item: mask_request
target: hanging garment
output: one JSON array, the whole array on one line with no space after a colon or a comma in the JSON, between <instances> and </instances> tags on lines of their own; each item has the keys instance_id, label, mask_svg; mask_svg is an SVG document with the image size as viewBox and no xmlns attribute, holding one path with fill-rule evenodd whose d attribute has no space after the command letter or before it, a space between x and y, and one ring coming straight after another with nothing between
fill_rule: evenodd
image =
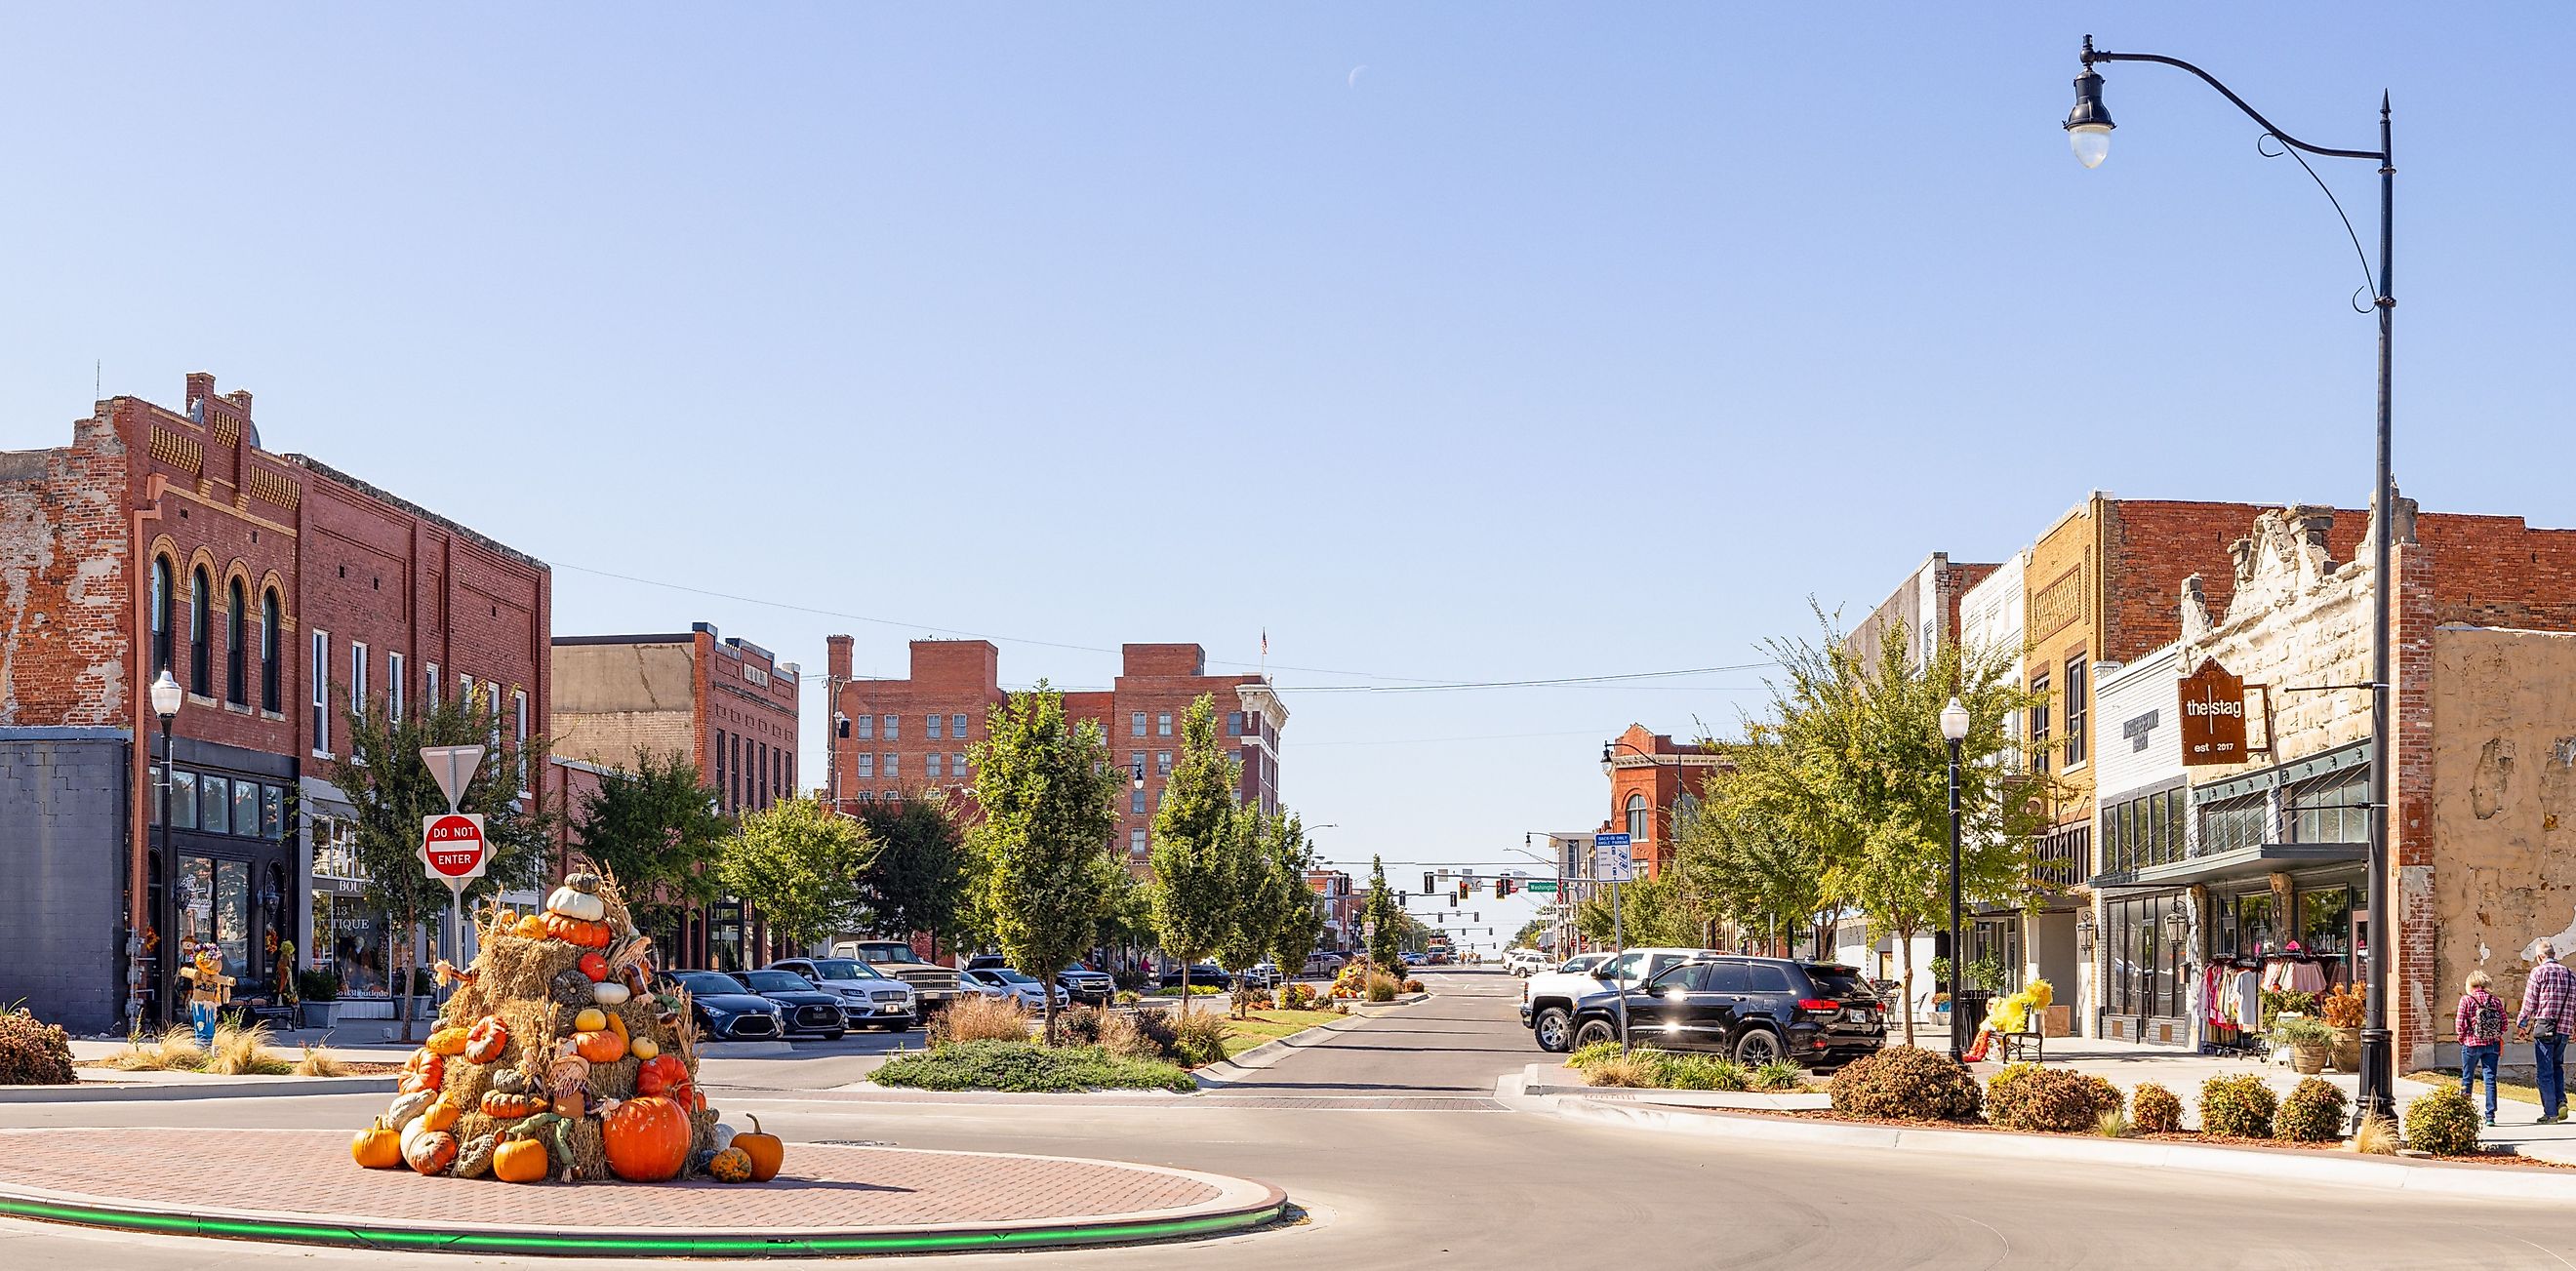
<instances>
[{"instance_id":1,"label":"hanging garment","mask_svg":"<svg viewBox=\"0 0 2576 1271\"><path fill-rule=\"evenodd\" d=\"M2261 994L2258 974L2250 969L2236 974L2237 998L2234 1024L2243 1030L2252 1032L2261 1030Z\"/></svg>"},{"instance_id":2,"label":"hanging garment","mask_svg":"<svg viewBox=\"0 0 2576 1271\"><path fill-rule=\"evenodd\" d=\"M2323 968L2316 962L2304 960L2293 960L2287 964L2282 987L2293 992L2313 993L2322 992L2326 987L2326 978Z\"/></svg>"}]
</instances>

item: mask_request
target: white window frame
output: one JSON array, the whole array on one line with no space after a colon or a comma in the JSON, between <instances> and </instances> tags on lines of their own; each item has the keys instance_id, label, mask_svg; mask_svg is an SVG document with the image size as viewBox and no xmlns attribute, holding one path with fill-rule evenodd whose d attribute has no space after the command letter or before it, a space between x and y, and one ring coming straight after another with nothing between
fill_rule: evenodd
<instances>
[{"instance_id":1,"label":"white window frame","mask_svg":"<svg viewBox=\"0 0 2576 1271\"><path fill-rule=\"evenodd\" d=\"M389 652L387 661L388 671L388 716L397 723L403 719L406 703L405 656L399 652Z\"/></svg>"},{"instance_id":2,"label":"white window frame","mask_svg":"<svg viewBox=\"0 0 2576 1271\"><path fill-rule=\"evenodd\" d=\"M854 725L853 740L874 740L876 716L872 713L862 713L851 718Z\"/></svg>"},{"instance_id":3,"label":"white window frame","mask_svg":"<svg viewBox=\"0 0 2576 1271\"><path fill-rule=\"evenodd\" d=\"M514 720L513 726L516 767L520 798L533 799L533 791L529 790L527 748L529 733L528 695L524 690L514 689L512 696Z\"/></svg>"},{"instance_id":4,"label":"white window frame","mask_svg":"<svg viewBox=\"0 0 2576 1271\"><path fill-rule=\"evenodd\" d=\"M875 752L857 752L855 756L855 777L874 780L876 761Z\"/></svg>"},{"instance_id":5,"label":"white window frame","mask_svg":"<svg viewBox=\"0 0 2576 1271\"><path fill-rule=\"evenodd\" d=\"M310 693L313 726L312 753L318 757L331 758L329 720L329 696L330 636L327 631L316 628L311 631L308 676L311 680Z\"/></svg>"},{"instance_id":6,"label":"white window frame","mask_svg":"<svg viewBox=\"0 0 2576 1271\"><path fill-rule=\"evenodd\" d=\"M424 689L425 698L433 708L443 704L442 696L441 670L439 664L433 661L425 664Z\"/></svg>"},{"instance_id":7,"label":"white window frame","mask_svg":"<svg viewBox=\"0 0 2576 1271\"><path fill-rule=\"evenodd\" d=\"M927 712L924 717L925 721L924 731L925 739L936 740L944 740L944 726L945 720L943 714L936 712Z\"/></svg>"},{"instance_id":8,"label":"white window frame","mask_svg":"<svg viewBox=\"0 0 2576 1271\"><path fill-rule=\"evenodd\" d=\"M365 714L368 673L370 668L369 647L366 643L353 641L350 647L351 651L350 708L353 714Z\"/></svg>"},{"instance_id":9,"label":"white window frame","mask_svg":"<svg viewBox=\"0 0 2576 1271\"><path fill-rule=\"evenodd\" d=\"M943 752L933 751L926 754L924 760L924 780L932 782L942 780Z\"/></svg>"},{"instance_id":10,"label":"white window frame","mask_svg":"<svg viewBox=\"0 0 2576 1271\"><path fill-rule=\"evenodd\" d=\"M895 741L900 739L900 714L887 714L882 716L882 739L888 741Z\"/></svg>"},{"instance_id":11,"label":"white window frame","mask_svg":"<svg viewBox=\"0 0 2576 1271\"><path fill-rule=\"evenodd\" d=\"M886 752L881 757L881 777L885 780L900 780L900 752Z\"/></svg>"}]
</instances>

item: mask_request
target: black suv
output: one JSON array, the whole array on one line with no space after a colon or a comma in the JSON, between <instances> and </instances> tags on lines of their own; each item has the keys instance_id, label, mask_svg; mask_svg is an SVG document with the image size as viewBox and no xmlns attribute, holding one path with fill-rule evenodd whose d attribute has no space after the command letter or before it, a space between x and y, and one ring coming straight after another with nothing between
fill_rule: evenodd
<instances>
[{"instance_id":1,"label":"black suv","mask_svg":"<svg viewBox=\"0 0 2576 1271\"><path fill-rule=\"evenodd\" d=\"M1879 1050L1886 1033L1884 1004L1856 967L1756 957L1723 956L1684 962L1625 994L1631 1043L1672 1050L1717 1052L1749 1067L1785 1058L1809 1067L1837 1066ZM1572 1016L1573 1042L1576 1046L1617 1039L1620 994L1616 989L1581 997Z\"/></svg>"}]
</instances>

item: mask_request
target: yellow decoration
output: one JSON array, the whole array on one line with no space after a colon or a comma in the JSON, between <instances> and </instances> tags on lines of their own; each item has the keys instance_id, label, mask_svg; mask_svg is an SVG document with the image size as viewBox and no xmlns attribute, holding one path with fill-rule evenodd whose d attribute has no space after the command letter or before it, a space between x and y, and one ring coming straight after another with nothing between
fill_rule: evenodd
<instances>
[{"instance_id":1,"label":"yellow decoration","mask_svg":"<svg viewBox=\"0 0 2576 1271\"><path fill-rule=\"evenodd\" d=\"M581 1009L575 1017L573 1027L576 1032L595 1032L607 1028L609 1016L603 1011L595 1007Z\"/></svg>"},{"instance_id":2,"label":"yellow decoration","mask_svg":"<svg viewBox=\"0 0 2576 1271\"><path fill-rule=\"evenodd\" d=\"M651 1037L636 1037L630 1041L630 1052L640 1060L650 1061L660 1053L660 1047Z\"/></svg>"}]
</instances>

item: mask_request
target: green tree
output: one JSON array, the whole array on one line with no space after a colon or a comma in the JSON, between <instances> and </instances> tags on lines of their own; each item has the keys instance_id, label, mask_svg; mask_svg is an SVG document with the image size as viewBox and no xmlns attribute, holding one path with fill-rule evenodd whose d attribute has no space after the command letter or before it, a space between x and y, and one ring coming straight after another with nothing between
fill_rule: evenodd
<instances>
[{"instance_id":1,"label":"green tree","mask_svg":"<svg viewBox=\"0 0 2576 1271\"><path fill-rule=\"evenodd\" d=\"M963 930L971 860L959 821L944 795L924 788L903 799L859 804L859 814L878 850L858 882L868 932L895 937L927 931L954 948Z\"/></svg>"},{"instance_id":2,"label":"green tree","mask_svg":"<svg viewBox=\"0 0 2576 1271\"><path fill-rule=\"evenodd\" d=\"M1277 909L1270 926L1269 953L1284 980L1299 973L1320 942L1326 927L1325 913L1308 879L1318 864L1311 844L1303 833L1302 818L1292 814L1274 819L1268 854L1282 881L1275 897Z\"/></svg>"},{"instance_id":3,"label":"green tree","mask_svg":"<svg viewBox=\"0 0 2576 1271\"><path fill-rule=\"evenodd\" d=\"M1014 966L1031 969L1064 967L1082 955L1101 923L1105 898L1116 888L1111 875L1124 871L1110 845L1118 820L1116 802L1127 786L1128 774L1113 765L1105 738L1097 722L1067 723L1061 697L1042 680L1032 692L1016 694L989 713L988 739L971 749L983 818L968 835L985 865L980 887L997 943ZM1057 1017L1051 994L1045 1010L1045 1039L1050 1046L1057 1040Z\"/></svg>"},{"instance_id":4,"label":"green tree","mask_svg":"<svg viewBox=\"0 0 2576 1271\"><path fill-rule=\"evenodd\" d=\"M862 822L837 815L817 800L798 796L742 815L740 832L725 844L714 871L724 890L753 906L776 939L798 949L828 938L836 930L857 929L860 894L857 881L868 866L875 848Z\"/></svg>"},{"instance_id":5,"label":"green tree","mask_svg":"<svg viewBox=\"0 0 2576 1271\"><path fill-rule=\"evenodd\" d=\"M391 717L380 700L341 719L347 745L340 757L323 765L327 779L348 799L355 812L353 851L364 876L364 903L388 916L396 933L392 960L400 987L411 978L418 931L451 903L447 884L427 879L420 853L424 818L450 809L418 751L428 746L483 745L491 747L458 799L458 811L483 814L490 858L484 875L465 888L469 908L501 891L536 886L551 866L553 815L519 803L521 762L543 752L543 743L532 739L526 752L511 744L499 725L495 700L482 698L472 702L422 700L400 719ZM406 1041L412 1038L410 995L398 992Z\"/></svg>"},{"instance_id":6,"label":"green tree","mask_svg":"<svg viewBox=\"0 0 2576 1271\"><path fill-rule=\"evenodd\" d=\"M621 893L639 927L659 930L686 909L714 900L718 892L710 867L735 829L730 819L714 810L715 791L704 783L697 768L677 751L660 757L639 748L633 769L618 768L572 812L572 827L585 855L618 880Z\"/></svg>"},{"instance_id":7,"label":"green tree","mask_svg":"<svg viewBox=\"0 0 2576 1271\"><path fill-rule=\"evenodd\" d=\"M1614 926L1610 904L1611 888L1606 884L1594 884L1594 894L1578 906L1575 918L1577 928L1590 939L1606 942L1618 937L1627 946L1698 947L1705 935L1705 916L1685 890L1676 871L1668 869L1652 877L1640 873L1633 882L1618 885L1618 921Z\"/></svg>"},{"instance_id":8,"label":"green tree","mask_svg":"<svg viewBox=\"0 0 2576 1271\"><path fill-rule=\"evenodd\" d=\"M1547 919L1533 918L1516 931L1507 947L1519 947L1540 948L1553 929L1553 923Z\"/></svg>"},{"instance_id":9,"label":"green tree","mask_svg":"<svg viewBox=\"0 0 2576 1271\"><path fill-rule=\"evenodd\" d=\"M1730 750L1735 776L1710 782L1706 797L1695 811L1676 820L1674 868L1693 908L1746 934L1770 940L1796 939L1827 906L1824 862L1784 821L1780 810L1757 795L1766 783L1745 773L1761 765L1785 762L1779 746L1737 746Z\"/></svg>"},{"instance_id":10,"label":"green tree","mask_svg":"<svg viewBox=\"0 0 2576 1271\"><path fill-rule=\"evenodd\" d=\"M1388 885L1381 857L1373 854L1370 893L1363 906L1363 921L1368 925L1367 954L1370 961L1381 969L1400 974L1406 914Z\"/></svg>"},{"instance_id":11,"label":"green tree","mask_svg":"<svg viewBox=\"0 0 2576 1271\"><path fill-rule=\"evenodd\" d=\"M1213 697L1202 694L1184 713L1180 759L1165 785L1152 827L1151 868L1156 882L1155 923L1163 947L1183 965L1183 1012L1189 1011L1188 968L1199 959L1214 954L1233 934L1250 874L1243 861L1250 848L1247 828L1238 824L1241 763L1220 744Z\"/></svg>"},{"instance_id":12,"label":"green tree","mask_svg":"<svg viewBox=\"0 0 2576 1271\"><path fill-rule=\"evenodd\" d=\"M1945 641L1926 665L1915 665L1902 626L1888 634L1876 663L1859 660L1819 610L1822 640L1776 639L1765 647L1781 668L1766 718L1750 728L1756 747L1777 746L1776 756L1736 774L1782 832L1812 845L1823 864L1826 897L1864 913L1874 934L1894 936L1902 953L1906 1000L1912 1001L1912 940L1919 932L1946 921L1949 880L1947 754L1938 716L1954 693L1970 711L1971 730L1961 749L1962 889L1967 901L2035 908L2046 894L2034 880L2033 846L2057 791L2047 776L2029 771L2004 723L2039 700L2020 683L2020 649L1964 649L1958 641Z\"/></svg>"}]
</instances>

